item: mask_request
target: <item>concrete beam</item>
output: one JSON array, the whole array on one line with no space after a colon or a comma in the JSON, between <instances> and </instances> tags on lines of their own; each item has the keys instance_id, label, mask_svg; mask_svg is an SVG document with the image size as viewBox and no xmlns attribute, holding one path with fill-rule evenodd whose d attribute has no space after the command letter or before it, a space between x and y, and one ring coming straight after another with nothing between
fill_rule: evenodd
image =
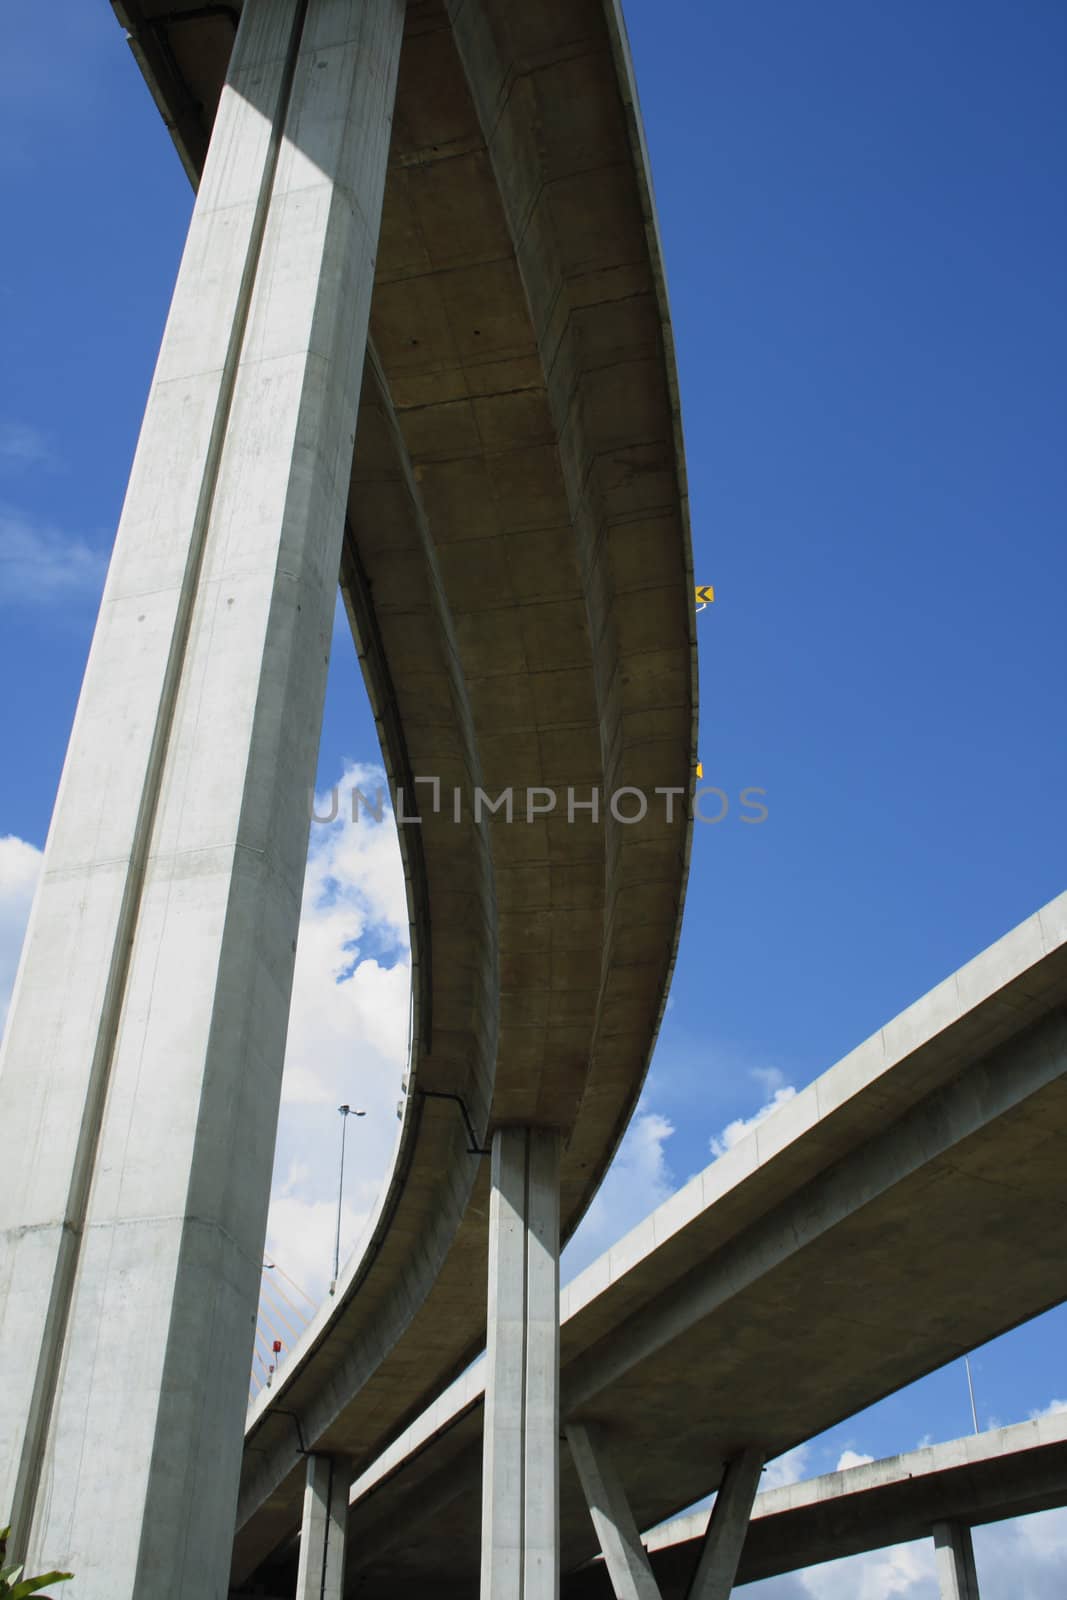
<instances>
[{"instance_id":1,"label":"concrete beam","mask_svg":"<svg viewBox=\"0 0 1067 1600\"><path fill-rule=\"evenodd\" d=\"M734 1585L764 1462L763 1451L750 1445L728 1463L714 1503L698 1565L688 1592L687 1600L728 1600Z\"/></svg>"},{"instance_id":2,"label":"concrete beam","mask_svg":"<svg viewBox=\"0 0 1067 1600\"><path fill-rule=\"evenodd\" d=\"M734 1587L895 1544L926 1538L938 1524L967 1529L977 1524L1032 1514L1067 1504L1067 1411L768 1490L757 1497ZM686 1514L647 1532L643 1541L664 1600L683 1600L708 1523L707 1511ZM571 1600L605 1600L611 1591L599 1563L591 1563L565 1580L564 1593Z\"/></svg>"},{"instance_id":3,"label":"concrete beam","mask_svg":"<svg viewBox=\"0 0 1067 1600\"><path fill-rule=\"evenodd\" d=\"M562 1402L565 1416L591 1404L644 1361L669 1359L665 1352L691 1330L807 1248L829 1240L833 1232L866 1207L912 1181L920 1189L923 1175L940 1156L995 1125L1046 1087L1058 1084L1067 1070L1067 1020L1058 1008L1017 1038L969 1066L952 1081L911 1108L863 1145L856 1147L721 1248L590 1346L565 1371ZM755 1132L752 1149L782 1133L809 1111L792 1103ZM655 1227L651 1221L634 1232L633 1246L642 1232L654 1251ZM975 1343L1002 1330L987 1321L976 1335ZM826 1406L818 1427L828 1426L837 1416ZM684 1191L660 1209L681 1208ZM803 1092L817 1102L819 1083Z\"/></svg>"},{"instance_id":4,"label":"concrete beam","mask_svg":"<svg viewBox=\"0 0 1067 1600\"><path fill-rule=\"evenodd\" d=\"M559 1581L559 1136L551 1130L504 1128L493 1135L489 1249L487 1365L482 1515L481 1593L484 1600L557 1600Z\"/></svg>"},{"instance_id":5,"label":"concrete beam","mask_svg":"<svg viewBox=\"0 0 1067 1600\"><path fill-rule=\"evenodd\" d=\"M11 1353L0 1398L0 1523L12 1518L33 1566L74 1569L83 1600L134 1592L175 1600L221 1593L229 1557L309 818L404 11L401 0L265 0L246 9L233 53L143 422L0 1060L8 1149L0 1169L0 1345Z\"/></svg>"},{"instance_id":6,"label":"concrete beam","mask_svg":"<svg viewBox=\"0 0 1067 1600\"><path fill-rule=\"evenodd\" d=\"M298 1600L342 1600L344 1589L345 1543L351 1475L350 1467L345 1459L311 1454L308 1459L301 1531L296 1596Z\"/></svg>"},{"instance_id":7,"label":"concrete beam","mask_svg":"<svg viewBox=\"0 0 1067 1600\"><path fill-rule=\"evenodd\" d=\"M602 1430L591 1424L570 1423L565 1431L613 1589L616 1600L661 1600L660 1593L611 1452Z\"/></svg>"},{"instance_id":8,"label":"concrete beam","mask_svg":"<svg viewBox=\"0 0 1067 1600\"><path fill-rule=\"evenodd\" d=\"M936 1567L942 1600L980 1600L972 1537L969 1526L955 1522L942 1522L935 1525L933 1532Z\"/></svg>"}]
</instances>

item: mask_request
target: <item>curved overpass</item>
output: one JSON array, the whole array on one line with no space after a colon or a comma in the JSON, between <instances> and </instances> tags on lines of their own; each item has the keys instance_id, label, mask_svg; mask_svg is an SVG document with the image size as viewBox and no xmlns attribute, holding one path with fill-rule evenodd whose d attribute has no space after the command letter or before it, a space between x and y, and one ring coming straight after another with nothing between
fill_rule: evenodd
<instances>
[{"instance_id":1,"label":"curved overpass","mask_svg":"<svg viewBox=\"0 0 1067 1600\"><path fill-rule=\"evenodd\" d=\"M391 778L420 823L401 828L413 946L413 1039L406 1107L395 1167L361 1250L298 1353L249 1415L234 1574L242 1579L299 1523L305 1446L348 1456L365 1467L476 1354L485 1337L488 1163L471 1149L458 1095L483 1146L495 1126L547 1126L562 1132L561 1234L573 1231L616 1148L643 1082L674 960L688 864L696 699L693 588L677 387L647 163L620 12L595 0L517 8L506 0L414 0L407 13L342 566L342 585ZM133 1L115 6L194 183L206 149L239 8ZM607 803L622 788L649 798L646 816L624 824ZM475 801L513 790L515 820ZM567 808L568 790L579 804L598 792L601 815Z\"/></svg>"}]
</instances>

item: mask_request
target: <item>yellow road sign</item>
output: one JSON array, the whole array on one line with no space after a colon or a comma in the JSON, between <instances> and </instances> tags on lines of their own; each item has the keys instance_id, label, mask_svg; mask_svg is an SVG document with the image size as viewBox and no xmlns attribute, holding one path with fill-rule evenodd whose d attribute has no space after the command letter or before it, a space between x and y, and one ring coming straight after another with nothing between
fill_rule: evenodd
<instances>
[{"instance_id":1,"label":"yellow road sign","mask_svg":"<svg viewBox=\"0 0 1067 1600\"><path fill-rule=\"evenodd\" d=\"M715 598L714 586L710 585L704 585L695 587L695 596L697 605L700 606L714 602Z\"/></svg>"}]
</instances>

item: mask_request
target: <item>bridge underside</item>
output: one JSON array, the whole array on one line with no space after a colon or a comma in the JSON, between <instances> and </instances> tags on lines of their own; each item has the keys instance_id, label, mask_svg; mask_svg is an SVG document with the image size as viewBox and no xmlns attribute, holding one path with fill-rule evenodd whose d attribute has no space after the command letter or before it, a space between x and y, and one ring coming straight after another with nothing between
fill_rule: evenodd
<instances>
[{"instance_id":1,"label":"bridge underside","mask_svg":"<svg viewBox=\"0 0 1067 1600\"><path fill-rule=\"evenodd\" d=\"M117 542L4 1051L19 1151L50 1150L48 1171L0 1173L0 1226L15 1242L10 1282L0 1283L0 1327L22 1354L0 1401L0 1500L46 1565L77 1568L86 1600L126 1587L176 1595L212 1593L237 1491L234 1576L241 1580L299 1528L306 1491L331 1529L338 1472L306 1469L306 1454L361 1471L485 1344L494 1205L509 1228L487 1153L514 1139L555 1150L553 1196L524 1222L523 1271L541 1244L551 1272L621 1139L647 1069L674 960L688 868L695 741L695 615L679 407L666 297L633 77L617 7L587 0L516 7L508 0L257 0L256 6L117 0L116 9L198 195ZM396 1163L361 1248L304 1343L314 1360L290 1363L251 1410L239 1486L236 1475L317 741L337 581L348 609L392 784L412 825L400 828L414 957L412 1047ZM101 1353L92 1374L66 1356L72 1328Z\"/></svg>"},{"instance_id":2,"label":"bridge underside","mask_svg":"<svg viewBox=\"0 0 1067 1600\"><path fill-rule=\"evenodd\" d=\"M563 1295L561 1342L562 1418L600 1424L638 1528L649 1529L719 1486L725 1463L753 1443L770 1459L1066 1297L1067 1212L1060 1154L1067 1129L1067 899L1063 896L935 990L783 1108L577 1280ZM476 1372L422 1419L358 1485L350 1519L352 1592L379 1600L448 1578L455 1594L476 1595L482 1401ZM576 1575L598 1551L585 1500L569 1451L561 1452L561 1558L563 1574ZM741 1568L755 1578L763 1571L750 1554Z\"/></svg>"}]
</instances>

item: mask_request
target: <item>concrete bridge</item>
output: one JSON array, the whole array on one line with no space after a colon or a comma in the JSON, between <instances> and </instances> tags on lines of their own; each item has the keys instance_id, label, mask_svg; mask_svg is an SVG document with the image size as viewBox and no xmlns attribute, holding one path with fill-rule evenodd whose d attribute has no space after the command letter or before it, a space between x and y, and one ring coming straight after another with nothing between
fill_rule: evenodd
<instances>
[{"instance_id":1,"label":"concrete bridge","mask_svg":"<svg viewBox=\"0 0 1067 1600\"><path fill-rule=\"evenodd\" d=\"M222 1595L238 1516L237 1571L251 1567L301 1514L307 1470L285 1403L332 1465L307 1480L326 1497L322 1537L349 1461L366 1466L486 1342L494 1375L484 1581L494 1594L553 1592L554 1485L527 1477L526 1459L554 1452L559 1244L574 1230L622 1136L645 1074L673 965L688 866L696 712L694 599L676 373L646 157L621 15L597 0L515 7L510 0L259 0L253 5L124 0L115 7L198 196L141 434L3 1045L6 1160L0 1173L0 1338L9 1358L0 1400L0 1513L11 1510L16 1555L76 1571L73 1599ZM413 1038L400 1150L369 1239L316 1338L314 1394L288 1374L242 1452L242 1432L316 752L337 583L341 583L399 807L413 948Z\"/></svg>"},{"instance_id":2,"label":"concrete bridge","mask_svg":"<svg viewBox=\"0 0 1067 1600\"><path fill-rule=\"evenodd\" d=\"M1067 904L1064 894L940 985L765 1120L567 1287L561 1298L561 1421L560 1548L565 1587L599 1551L589 1504L609 1500L622 1527L645 1530L729 1482L739 1463L751 1461L749 1504L763 1463L1067 1297L1067 1207L1060 1160L1067 1123ZM349 1522L351 1592L377 1600L448 1580L455 1595L477 1595L486 1372L477 1365L426 1411L356 1483ZM295 1353L288 1376L311 1391L317 1356L311 1346ZM270 1593L292 1561L292 1541L260 1575ZM733 1560L740 1559L749 1506L739 1506ZM249 1444L273 1398L250 1419Z\"/></svg>"},{"instance_id":3,"label":"concrete bridge","mask_svg":"<svg viewBox=\"0 0 1067 1600\"><path fill-rule=\"evenodd\" d=\"M0 1521L14 1522L13 1557L76 1571L71 1600L222 1600L228 1584L335 1600L349 1587L368 1596L425 1587L492 1600L551 1600L603 1550L618 1592L652 1581L634 1532L719 1489L689 1594L707 1600L730 1592L763 1460L1064 1296L1064 900L1051 905L817 1081L575 1283L560 1303L558 1260L621 1140L650 1060L675 957L688 869L696 723L694 594L677 380L646 152L618 0L254 0L116 0L115 9L198 195L118 533L0 1059L6 1159L0 1169ZM413 943L412 1044L397 1159L362 1250L268 1394L244 1412L331 625L341 584L397 805Z\"/></svg>"}]
</instances>

